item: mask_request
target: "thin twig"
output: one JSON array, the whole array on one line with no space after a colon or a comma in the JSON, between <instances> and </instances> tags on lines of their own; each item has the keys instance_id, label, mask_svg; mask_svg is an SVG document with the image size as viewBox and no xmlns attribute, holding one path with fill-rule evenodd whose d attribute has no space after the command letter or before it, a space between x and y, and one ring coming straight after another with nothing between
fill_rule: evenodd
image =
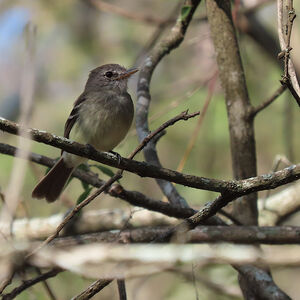
<instances>
[{"instance_id":1,"label":"thin twig","mask_svg":"<svg viewBox=\"0 0 300 300\"><path fill-rule=\"evenodd\" d=\"M4 280L0 283L0 294L1 296L4 290L5 290L8 285L10 285L15 274L15 272L12 272L9 277Z\"/></svg>"},{"instance_id":2,"label":"thin twig","mask_svg":"<svg viewBox=\"0 0 300 300\"><path fill-rule=\"evenodd\" d=\"M150 38L145 44L145 45L142 49L137 55L132 65L139 65L139 63L140 59L154 47L156 43L162 35L166 28L173 22L174 22L174 15L178 10L181 5L180 0L177 5L174 8L167 19L162 23L158 24L157 28Z\"/></svg>"},{"instance_id":3,"label":"thin twig","mask_svg":"<svg viewBox=\"0 0 300 300\"><path fill-rule=\"evenodd\" d=\"M117 282L119 295L119 299L122 300L127 300L126 288L125 284L125 280L123 279L118 279Z\"/></svg>"},{"instance_id":4,"label":"thin twig","mask_svg":"<svg viewBox=\"0 0 300 300\"><path fill-rule=\"evenodd\" d=\"M112 279L99 279L91 284L89 287L78 295L73 297L71 300L86 300L90 299L96 294L103 289L113 281Z\"/></svg>"},{"instance_id":5,"label":"thin twig","mask_svg":"<svg viewBox=\"0 0 300 300\"><path fill-rule=\"evenodd\" d=\"M136 11L130 10L125 9L121 7L104 1L98 0L89 0L98 10L110 13L116 14L123 17L133 20L145 23L152 25L160 25L165 24L166 20L153 15L149 15L141 13L137 13Z\"/></svg>"},{"instance_id":6,"label":"thin twig","mask_svg":"<svg viewBox=\"0 0 300 300\"><path fill-rule=\"evenodd\" d=\"M253 107L250 113L250 115L252 118L256 116L256 114L263 110L264 109L272 103L286 90L287 86L285 85L281 85L275 92L272 96L262 103L255 107Z\"/></svg>"},{"instance_id":7,"label":"thin twig","mask_svg":"<svg viewBox=\"0 0 300 300\"><path fill-rule=\"evenodd\" d=\"M49 285L46 280L43 280L42 283L48 295L51 300L55 300L57 299L55 295L54 294L54 293ZM43 275L40 269L41 268L37 268L37 267L35 268L37 273L39 276Z\"/></svg>"},{"instance_id":8,"label":"thin twig","mask_svg":"<svg viewBox=\"0 0 300 300\"><path fill-rule=\"evenodd\" d=\"M52 277L54 277L59 273L64 271L61 269L57 269L57 268L51 270L36 277L36 278L24 281L21 285L17 287L11 292L7 294L3 294L2 296L2 300L8 300L13 299L16 297L25 290L34 285L37 283L44 281Z\"/></svg>"}]
</instances>

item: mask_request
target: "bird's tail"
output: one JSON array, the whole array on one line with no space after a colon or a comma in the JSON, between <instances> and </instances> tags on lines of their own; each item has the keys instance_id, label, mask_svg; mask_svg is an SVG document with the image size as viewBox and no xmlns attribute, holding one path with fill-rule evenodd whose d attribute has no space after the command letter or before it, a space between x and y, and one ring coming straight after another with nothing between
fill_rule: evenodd
<instances>
[{"instance_id":1,"label":"bird's tail","mask_svg":"<svg viewBox=\"0 0 300 300\"><path fill-rule=\"evenodd\" d=\"M62 157L58 161L46 175L39 182L34 189L32 193L32 197L40 199L45 197L48 202L54 202L58 198L62 191L66 183L70 177L74 169L67 166Z\"/></svg>"}]
</instances>

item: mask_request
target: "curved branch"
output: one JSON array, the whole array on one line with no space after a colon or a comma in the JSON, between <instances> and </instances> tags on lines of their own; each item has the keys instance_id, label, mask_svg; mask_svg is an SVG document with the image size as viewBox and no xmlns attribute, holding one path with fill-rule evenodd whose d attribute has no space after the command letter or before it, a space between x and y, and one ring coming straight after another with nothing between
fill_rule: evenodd
<instances>
[{"instance_id":1,"label":"curved branch","mask_svg":"<svg viewBox=\"0 0 300 300\"><path fill-rule=\"evenodd\" d=\"M184 2L181 8L180 15L177 21L166 38L159 43L150 53L146 59L139 73L139 76L137 90L137 96L138 96L136 108L136 127L139 140L142 140L150 131L148 121L148 115L151 98L150 93L150 83L152 76L154 70L163 57L168 54L174 49L179 46L183 40L188 27L195 11L201 1L200 0L184 1ZM172 204L179 205L183 207L188 206L184 198L180 196L175 187L168 181L156 179L156 181L164 194ZM144 155L147 162L159 167L162 167L157 154L155 141L153 141L144 148Z\"/></svg>"}]
</instances>

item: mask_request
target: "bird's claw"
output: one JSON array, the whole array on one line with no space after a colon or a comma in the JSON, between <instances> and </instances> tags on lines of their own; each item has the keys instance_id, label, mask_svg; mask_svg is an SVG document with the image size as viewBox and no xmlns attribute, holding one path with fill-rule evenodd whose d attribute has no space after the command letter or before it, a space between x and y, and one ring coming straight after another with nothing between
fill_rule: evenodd
<instances>
[{"instance_id":1,"label":"bird's claw","mask_svg":"<svg viewBox=\"0 0 300 300\"><path fill-rule=\"evenodd\" d=\"M94 147L94 146L90 144L86 144L87 147L89 151L93 152L97 151Z\"/></svg>"},{"instance_id":2,"label":"bird's claw","mask_svg":"<svg viewBox=\"0 0 300 300\"><path fill-rule=\"evenodd\" d=\"M118 161L118 165L120 165L121 161L122 158L120 154L116 152L111 150L112 151L108 151L115 156L116 156L116 157Z\"/></svg>"}]
</instances>

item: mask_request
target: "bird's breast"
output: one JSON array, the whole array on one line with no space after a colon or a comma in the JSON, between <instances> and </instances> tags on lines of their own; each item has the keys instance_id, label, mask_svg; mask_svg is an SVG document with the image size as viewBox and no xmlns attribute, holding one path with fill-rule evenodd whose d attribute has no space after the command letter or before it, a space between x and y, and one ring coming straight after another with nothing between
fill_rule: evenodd
<instances>
[{"instance_id":1,"label":"bird's breast","mask_svg":"<svg viewBox=\"0 0 300 300\"><path fill-rule=\"evenodd\" d=\"M110 151L120 143L126 135L131 125L133 117L133 105L130 97L127 93L126 95L120 95L115 97L111 96L106 99L94 99L94 101L87 101L81 107L77 124L76 124L74 129L75 133L74 140L84 143L90 144L100 151Z\"/></svg>"}]
</instances>

